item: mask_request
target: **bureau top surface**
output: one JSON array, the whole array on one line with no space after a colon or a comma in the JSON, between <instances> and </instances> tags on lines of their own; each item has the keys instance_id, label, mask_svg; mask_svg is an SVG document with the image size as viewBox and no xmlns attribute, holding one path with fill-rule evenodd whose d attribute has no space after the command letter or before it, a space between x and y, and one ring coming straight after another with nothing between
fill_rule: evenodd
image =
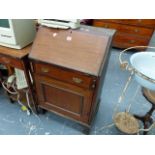
<instances>
[{"instance_id":1,"label":"bureau top surface","mask_svg":"<svg viewBox=\"0 0 155 155\"><path fill-rule=\"evenodd\" d=\"M28 46L22 49L15 49L7 47L1 46L0 47L0 54L6 56L13 57L14 58L21 59L28 55L31 49L32 45L28 45Z\"/></svg>"},{"instance_id":2,"label":"bureau top surface","mask_svg":"<svg viewBox=\"0 0 155 155\"><path fill-rule=\"evenodd\" d=\"M99 28L95 28L84 26L77 30L61 30L43 27L40 27L30 53L29 57L32 59L43 62L63 67L75 70L89 74L94 75L98 75L102 67L103 63L106 58L108 52L107 48L111 39L109 38L113 35L114 31L110 30L109 32L106 32L106 30Z\"/></svg>"}]
</instances>

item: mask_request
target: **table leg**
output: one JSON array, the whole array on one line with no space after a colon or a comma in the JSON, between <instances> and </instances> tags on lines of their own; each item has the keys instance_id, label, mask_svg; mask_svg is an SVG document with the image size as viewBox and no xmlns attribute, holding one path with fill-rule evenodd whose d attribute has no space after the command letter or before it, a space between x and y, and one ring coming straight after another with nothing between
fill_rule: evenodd
<instances>
[{"instance_id":1,"label":"table leg","mask_svg":"<svg viewBox=\"0 0 155 155\"><path fill-rule=\"evenodd\" d=\"M37 113L36 107L36 103L37 99L36 101L36 96L34 92L35 92L32 82L30 78L31 70L30 69L30 65L28 59L29 58L25 58L23 61L23 63L24 71L28 86L30 96L32 100L32 102L31 107L34 113Z\"/></svg>"}]
</instances>

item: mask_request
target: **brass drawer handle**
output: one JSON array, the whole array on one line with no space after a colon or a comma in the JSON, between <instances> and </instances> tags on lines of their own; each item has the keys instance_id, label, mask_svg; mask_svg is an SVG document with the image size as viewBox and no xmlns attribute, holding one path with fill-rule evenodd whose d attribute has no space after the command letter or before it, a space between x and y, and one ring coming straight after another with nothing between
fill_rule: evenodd
<instances>
[{"instance_id":1,"label":"brass drawer handle","mask_svg":"<svg viewBox=\"0 0 155 155\"><path fill-rule=\"evenodd\" d=\"M136 33L140 31L137 29L134 30Z\"/></svg>"},{"instance_id":2,"label":"brass drawer handle","mask_svg":"<svg viewBox=\"0 0 155 155\"><path fill-rule=\"evenodd\" d=\"M137 41L133 40L130 40L129 43L135 43Z\"/></svg>"},{"instance_id":3,"label":"brass drawer handle","mask_svg":"<svg viewBox=\"0 0 155 155\"><path fill-rule=\"evenodd\" d=\"M107 28L110 26L107 24L105 24L104 27Z\"/></svg>"},{"instance_id":4,"label":"brass drawer handle","mask_svg":"<svg viewBox=\"0 0 155 155\"><path fill-rule=\"evenodd\" d=\"M72 79L74 82L79 84L82 83L83 80L79 78L73 77Z\"/></svg>"},{"instance_id":5,"label":"brass drawer handle","mask_svg":"<svg viewBox=\"0 0 155 155\"><path fill-rule=\"evenodd\" d=\"M138 19L138 22L141 23L142 21L142 19Z\"/></svg>"},{"instance_id":6,"label":"brass drawer handle","mask_svg":"<svg viewBox=\"0 0 155 155\"><path fill-rule=\"evenodd\" d=\"M11 62L8 58L2 57L2 60L5 62L3 63L9 64Z\"/></svg>"},{"instance_id":7,"label":"brass drawer handle","mask_svg":"<svg viewBox=\"0 0 155 155\"><path fill-rule=\"evenodd\" d=\"M41 68L41 71L44 73L48 73L49 71L49 69L47 68Z\"/></svg>"}]
</instances>

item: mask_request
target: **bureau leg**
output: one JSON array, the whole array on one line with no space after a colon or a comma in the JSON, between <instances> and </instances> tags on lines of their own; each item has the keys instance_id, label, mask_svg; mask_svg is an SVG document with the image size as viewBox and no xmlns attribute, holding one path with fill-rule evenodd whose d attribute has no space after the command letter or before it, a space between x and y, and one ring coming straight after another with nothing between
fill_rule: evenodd
<instances>
[{"instance_id":1,"label":"bureau leg","mask_svg":"<svg viewBox=\"0 0 155 155\"><path fill-rule=\"evenodd\" d=\"M46 110L39 107L37 107L37 113L40 114L45 114L46 112Z\"/></svg>"},{"instance_id":2,"label":"bureau leg","mask_svg":"<svg viewBox=\"0 0 155 155\"><path fill-rule=\"evenodd\" d=\"M10 96L9 98L10 101L13 105L15 102ZM9 97L9 94L8 95Z\"/></svg>"},{"instance_id":3,"label":"bureau leg","mask_svg":"<svg viewBox=\"0 0 155 155\"><path fill-rule=\"evenodd\" d=\"M97 103L95 114L95 117L98 112L99 110L99 107L101 100L99 99Z\"/></svg>"},{"instance_id":4,"label":"bureau leg","mask_svg":"<svg viewBox=\"0 0 155 155\"><path fill-rule=\"evenodd\" d=\"M83 132L85 135L89 135L90 133L90 128L86 127L83 131Z\"/></svg>"},{"instance_id":5,"label":"bureau leg","mask_svg":"<svg viewBox=\"0 0 155 155\"><path fill-rule=\"evenodd\" d=\"M23 68L27 82L29 91L31 93L29 95L31 99L32 103L31 102L31 107L32 109L31 110L35 113L37 114L36 103L37 101L36 96L34 92L35 92L33 88L33 84L30 77L30 73L32 76L30 66L28 59L29 58L25 58L23 61L22 59L23 63Z\"/></svg>"}]
</instances>

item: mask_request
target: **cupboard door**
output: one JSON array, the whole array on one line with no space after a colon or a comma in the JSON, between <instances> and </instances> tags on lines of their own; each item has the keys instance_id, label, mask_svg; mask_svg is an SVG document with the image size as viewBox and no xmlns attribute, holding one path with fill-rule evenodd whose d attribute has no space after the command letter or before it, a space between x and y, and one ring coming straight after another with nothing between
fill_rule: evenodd
<instances>
[{"instance_id":1,"label":"cupboard door","mask_svg":"<svg viewBox=\"0 0 155 155\"><path fill-rule=\"evenodd\" d=\"M50 78L43 76L35 75L35 78L37 91L39 103L39 107L46 109L46 110L54 112L67 117L72 118L78 121L80 121L87 124L89 123L89 118L91 107L93 92L92 90L86 89L81 88L70 84L66 83Z\"/></svg>"}]
</instances>

